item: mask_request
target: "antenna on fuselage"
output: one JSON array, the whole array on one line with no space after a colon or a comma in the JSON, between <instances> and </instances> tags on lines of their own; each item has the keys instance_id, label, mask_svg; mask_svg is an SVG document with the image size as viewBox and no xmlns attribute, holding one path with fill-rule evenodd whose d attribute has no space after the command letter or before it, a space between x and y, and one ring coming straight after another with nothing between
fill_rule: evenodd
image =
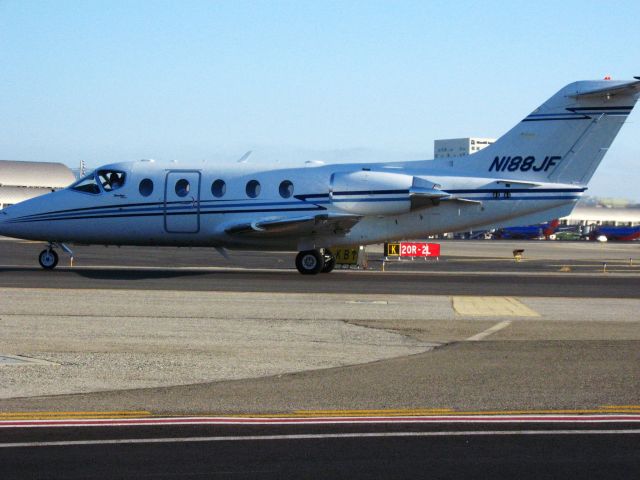
<instances>
[{"instance_id":1,"label":"antenna on fuselage","mask_svg":"<svg viewBox=\"0 0 640 480\"><path fill-rule=\"evenodd\" d=\"M308 160L306 161L305 162L305 166L318 166L325 165L325 162L321 160Z\"/></svg>"},{"instance_id":2,"label":"antenna on fuselage","mask_svg":"<svg viewBox=\"0 0 640 480\"><path fill-rule=\"evenodd\" d=\"M249 157L252 153L252 152L253 151L249 150L236 162L239 163L246 163Z\"/></svg>"}]
</instances>

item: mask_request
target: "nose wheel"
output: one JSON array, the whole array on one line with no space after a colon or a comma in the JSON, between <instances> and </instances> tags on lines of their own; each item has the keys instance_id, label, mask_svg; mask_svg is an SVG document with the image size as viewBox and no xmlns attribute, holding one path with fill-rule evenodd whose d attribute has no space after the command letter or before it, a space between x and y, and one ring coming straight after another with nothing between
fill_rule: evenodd
<instances>
[{"instance_id":1,"label":"nose wheel","mask_svg":"<svg viewBox=\"0 0 640 480\"><path fill-rule=\"evenodd\" d=\"M58 263L59 258L56 252L52 248L48 248L44 250L39 254L39 262L42 268L49 270L54 269Z\"/></svg>"},{"instance_id":2,"label":"nose wheel","mask_svg":"<svg viewBox=\"0 0 640 480\"><path fill-rule=\"evenodd\" d=\"M60 242L49 242L48 247L39 254L39 263L43 269L49 270L53 269L58 265L59 257L54 248L59 248L63 251L70 256L70 265L73 266L73 253L71 249L65 244Z\"/></svg>"}]
</instances>

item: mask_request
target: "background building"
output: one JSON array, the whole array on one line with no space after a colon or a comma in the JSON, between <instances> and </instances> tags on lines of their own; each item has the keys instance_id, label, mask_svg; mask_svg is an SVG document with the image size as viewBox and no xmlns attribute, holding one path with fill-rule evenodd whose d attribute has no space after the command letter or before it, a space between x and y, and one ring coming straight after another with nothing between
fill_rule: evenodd
<instances>
[{"instance_id":1,"label":"background building","mask_svg":"<svg viewBox=\"0 0 640 480\"><path fill-rule=\"evenodd\" d=\"M495 142L495 139L491 138L467 137L469 138L441 139L434 141L434 158L442 158L466 156L474 153L486 147Z\"/></svg>"},{"instance_id":2,"label":"background building","mask_svg":"<svg viewBox=\"0 0 640 480\"><path fill-rule=\"evenodd\" d=\"M601 225L616 226L635 226L640 225L640 208L616 208L594 207L587 207L577 206L569 216L560 219L560 225L577 226Z\"/></svg>"},{"instance_id":3,"label":"background building","mask_svg":"<svg viewBox=\"0 0 640 480\"><path fill-rule=\"evenodd\" d=\"M25 200L65 187L74 182L76 178L68 167L60 163L15 161L0 160L0 209Z\"/></svg>"}]
</instances>

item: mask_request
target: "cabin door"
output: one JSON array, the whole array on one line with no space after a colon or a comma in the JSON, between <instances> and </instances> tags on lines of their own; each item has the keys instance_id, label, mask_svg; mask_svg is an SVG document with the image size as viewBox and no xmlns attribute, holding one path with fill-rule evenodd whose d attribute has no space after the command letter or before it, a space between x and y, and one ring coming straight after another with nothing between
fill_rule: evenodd
<instances>
[{"instance_id":1,"label":"cabin door","mask_svg":"<svg viewBox=\"0 0 640 480\"><path fill-rule=\"evenodd\" d=\"M193 170L173 170L166 173L165 185L164 210L164 218L165 230L170 233L197 233L200 229L200 194L201 172Z\"/></svg>"}]
</instances>

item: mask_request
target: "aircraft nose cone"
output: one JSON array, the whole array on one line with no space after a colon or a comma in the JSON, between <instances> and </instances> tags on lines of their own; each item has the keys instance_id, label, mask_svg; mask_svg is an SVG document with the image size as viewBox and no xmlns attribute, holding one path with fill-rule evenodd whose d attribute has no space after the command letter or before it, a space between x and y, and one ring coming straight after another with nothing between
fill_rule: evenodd
<instances>
[{"instance_id":1,"label":"aircraft nose cone","mask_svg":"<svg viewBox=\"0 0 640 480\"><path fill-rule=\"evenodd\" d=\"M0 211L0 235L5 236L30 240L43 240L48 241L51 233L49 222L42 219L42 215L56 208L56 192L47 194L21 202L6 208Z\"/></svg>"},{"instance_id":2,"label":"aircraft nose cone","mask_svg":"<svg viewBox=\"0 0 640 480\"><path fill-rule=\"evenodd\" d=\"M0 236L9 236L9 231L7 227L7 223L4 216L0 214Z\"/></svg>"},{"instance_id":3,"label":"aircraft nose cone","mask_svg":"<svg viewBox=\"0 0 640 480\"><path fill-rule=\"evenodd\" d=\"M9 211L11 207L8 207L0 211L0 236L11 236L11 225L10 220L12 216L11 216Z\"/></svg>"},{"instance_id":4,"label":"aircraft nose cone","mask_svg":"<svg viewBox=\"0 0 640 480\"><path fill-rule=\"evenodd\" d=\"M15 206L11 206L4 209L0 210L0 236L4 236L18 238L23 238L25 231L24 225L19 221L18 221L21 215L20 209Z\"/></svg>"}]
</instances>

